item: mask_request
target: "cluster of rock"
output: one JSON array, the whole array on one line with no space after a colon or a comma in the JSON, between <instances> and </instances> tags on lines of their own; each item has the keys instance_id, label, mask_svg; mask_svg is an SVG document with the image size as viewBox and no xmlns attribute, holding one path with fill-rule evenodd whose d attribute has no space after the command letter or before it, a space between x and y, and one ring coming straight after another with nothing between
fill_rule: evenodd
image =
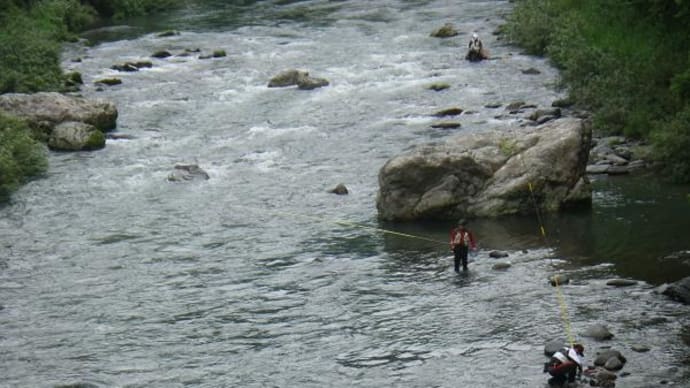
<instances>
[{"instance_id":1,"label":"cluster of rock","mask_svg":"<svg viewBox=\"0 0 690 388\"><path fill-rule=\"evenodd\" d=\"M639 142L633 142L621 136L611 136L594 139L590 153L590 162L587 168L587 174L600 174L617 175L626 174L644 169L650 165L644 158L644 155L649 153L647 145Z\"/></svg>"},{"instance_id":2,"label":"cluster of rock","mask_svg":"<svg viewBox=\"0 0 690 388\"><path fill-rule=\"evenodd\" d=\"M463 109L457 107L453 107L438 111L432 114L432 116L443 119L443 120L431 124L431 128L442 129L455 129L461 127L461 123L454 121L450 121L445 118L450 117L454 117L459 115L463 113Z\"/></svg>"},{"instance_id":3,"label":"cluster of rock","mask_svg":"<svg viewBox=\"0 0 690 388\"><path fill-rule=\"evenodd\" d=\"M651 154L649 145L638 141L632 141L621 136L610 136L591 140L585 171L587 175L600 174L618 175L646 169L653 165L647 158ZM534 104L530 104L523 101L514 101L504 106L505 112L494 116L497 120L506 118L515 119L518 115L517 122L519 127L541 126L563 117L563 108L569 108L571 104L566 100L554 101L551 107L542 108ZM459 108L452 108L437 112L431 115L444 119L431 124L431 128L442 129L455 129L461 127L461 123L454 120L447 120L447 116L455 116L464 112ZM449 84L431 84L428 89L438 91L448 88ZM499 103L489 103L484 108L493 109L504 107ZM420 218L426 218L427 214L420 217L415 216L407 219ZM536 74L539 72L527 70L527 74ZM454 216L449 214L448 219ZM430 218L439 218L435 215Z\"/></svg>"},{"instance_id":4,"label":"cluster of rock","mask_svg":"<svg viewBox=\"0 0 690 388\"><path fill-rule=\"evenodd\" d=\"M611 388L616 386L616 382L619 377L624 377L630 373L621 372L627 361L626 357L619 351L607 346L601 346L596 352L591 365L587 366L583 373L585 383L590 386ZM676 282L658 287L656 291L684 304L690 304L690 276ZM607 341L614 338L614 334L603 324L594 324L584 330L581 335L594 341L599 342ZM556 340L545 344L544 353L548 358L568 344L562 340ZM624 279L611 279L606 282L607 286L620 287L626 287L638 284L636 280ZM551 285L556 286L568 284L571 280L567 274L556 274L548 278ZM663 259L676 260L690 263L690 251L681 251L672 254ZM629 347L633 352L642 353L647 352L651 349L643 344L634 344ZM685 326L681 331L681 336L686 345L690 345L690 327ZM653 323L659 321L655 318L646 321ZM665 379L659 385L670 384Z\"/></svg>"},{"instance_id":5,"label":"cluster of rock","mask_svg":"<svg viewBox=\"0 0 690 388\"><path fill-rule=\"evenodd\" d=\"M193 49L186 48L176 54L164 49L158 50L151 54L151 58L164 59L172 56L183 57L194 55L198 55L199 59L219 58L227 55L225 50L221 49L213 50L211 53L203 54L199 48ZM118 64L114 64L109 68L121 72L135 72L145 68L150 68L154 66L153 62L149 60L140 60L136 61L128 61ZM115 77L108 77L94 81L95 84L101 86L112 86L122 84L122 79ZM180 34L178 31L167 31L156 35L161 38L176 36ZM74 61L79 62L82 60L78 58Z\"/></svg>"},{"instance_id":6,"label":"cluster of rock","mask_svg":"<svg viewBox=\"0 0 690 388\"><path fill-rule=\"evenodd\" d=\"M40 139L46 141L51 149L61 151L94 150L105 147L105 137L104 133L115 128L118 114L116 107L112 102L100 99L89 100L79 97L74 97L52 92L43 92L31 94L17 94L13 93L0 95L0 111L9 115L24 119L35 132L40 134Z\"/></svg>"},{"instance_id":7,"label":"cluster of rock","mask_svg":"<svg viewBox=\"0 0 690 388\"><path fill-rule=\"evenodd\" d=\"M515 116L522 115L519 121L522 126L532 126L545 124L546 122L557 119L562 117L562 109L558 106L553 106L546 108L541 108L534 104L530 104L523 101L514 101L507 104L504 109L505 113L495 115L494 118L499 119L514 118ZM498 103L485 104L485 108L494 109L502 107L502 104Z\"/></svg>"}]
</instances>

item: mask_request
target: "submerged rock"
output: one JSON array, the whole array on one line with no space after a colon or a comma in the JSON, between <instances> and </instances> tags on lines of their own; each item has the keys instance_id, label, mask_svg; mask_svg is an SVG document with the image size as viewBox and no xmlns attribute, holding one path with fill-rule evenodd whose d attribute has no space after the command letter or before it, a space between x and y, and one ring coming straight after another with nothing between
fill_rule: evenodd
<instances>
[{"instance_id":1,"label":"submerged rock","mask_svg":"<svg viewBox=\"0 0 690 388\"><path fill-rule=\"evenodd\" d=\"M167 180L173 182L180 182L189 181L197 179L208 180L210 178L207 172L202 169L196 164L179 164L175 166L173 172L169 174Z\"/></svg>"},{"instance_id":2,"label":"submerged rock","mask_svg":"<svg viewBox=\"0 0 690 388\"><path fill-rule=\"evenodd\" d=\"M608 281L607 280L606 285L617 287L625 287L630 286L637 285L637 281L626 279L612 279Z\"/></svg>"},{"instance_id":3,"label":"submerged rock","mask_svg":"<svg viewBox=\"0 0 690 388\"><path fill-rule=\"evenodd\" d=\"M614 336L608 329L607 327L601 324L596 324L586 329L584 333L582 333L583 336L592 338L596 340L602 341L612 339Z\"/></svg>"},{"instance_id":4,"label":"submerged rock","mask_svg":"<svg viewBox=\"0 0 690 388\"><path fill-rule=\"evenodd\" d=\"M512 265L511 263L507 262L501 262L494 264L492 267L493 270L505 270L509 269Z\"/></svg>"}]
</instances>

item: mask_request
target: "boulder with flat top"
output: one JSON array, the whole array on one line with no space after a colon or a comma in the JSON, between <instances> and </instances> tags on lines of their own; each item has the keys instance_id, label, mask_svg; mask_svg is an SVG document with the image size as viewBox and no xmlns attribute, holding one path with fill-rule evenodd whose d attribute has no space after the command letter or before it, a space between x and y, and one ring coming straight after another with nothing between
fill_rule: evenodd
<instances>
[{"instance_id":1,"label":"boulder with flat top","mask_svg":"<svg viewBox=\"0 0 690 388\"><path fill-rule=\"evenodd\" d=\"M379 189L377 197L378 216L383 220L454 219L462 217L492 217L517 214L534 214L535 206L544 211L553 212L580 205L591 205L591 186L585 173L591 140L591 129L578 118L561 118L538 126L462 133L443 143L419 146L388 160L379 172Z\"/></svg>"},{"instance_id":2,"label":"boulder with flat top","mask_svg":"<svg viewBox=\"0 0 690 388\"><path fill-rule=\"evenodd\" d=\"M35 128L44 128L49 135L53 127L64 122L80 122L92 125L97 129L104 132L115 128L118 112L115 106L112 102L101 99L87 99L80 97L76 97L54 92L42 92L38 93L28 94L11 93L0 95L0 111L26 120Z\"/></svg>"}]
</instances>

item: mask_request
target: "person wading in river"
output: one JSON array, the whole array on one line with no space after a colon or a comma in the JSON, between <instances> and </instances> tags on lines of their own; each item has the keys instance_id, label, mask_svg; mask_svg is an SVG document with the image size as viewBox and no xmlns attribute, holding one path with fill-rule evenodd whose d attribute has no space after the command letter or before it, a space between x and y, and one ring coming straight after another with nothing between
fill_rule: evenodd
<instances>
[{"instance_id":1,"label":"person wading in river","mask_svg":"<svg viewBox=\"0 0 690 388\"><path fill-rule=\"evenodd\" d=\"M488 54L484 48L482 42L476 33L473 33L468 45L468 51L465 58L470 61L474 62L483 60L484 59L488 59Z\"/></svg>"},{"instance_id":2,"label":"person wading in river","mask_svg":"<svg viewBox=\"0 0 690 388\"><path fill-rule=\"evenodd\" d=\"M466 228L466 221L462 218L458 223L458 227L451 229L450 236L450 241L451 249L454 253L454 268L455 272L459 272L459 267L461 261L462 263L463 270L466 271L468 262L468 249L476 250L476 245L473 233Z\"/></svg>"}]
</instances>

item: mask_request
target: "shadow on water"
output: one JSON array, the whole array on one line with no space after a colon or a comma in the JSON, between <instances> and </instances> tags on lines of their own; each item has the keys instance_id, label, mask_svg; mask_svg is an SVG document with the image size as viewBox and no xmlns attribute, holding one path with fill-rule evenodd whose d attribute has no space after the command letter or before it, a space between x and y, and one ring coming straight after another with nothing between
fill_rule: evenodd
<instances>
[{"instance_id":1,"label":"shadow on water","mask_svg":"<svg viewBox=\"0 0 690 388\"><path fill-rule=\"evenodd\" d=\"M546 236L542 237L538 218L534 215L471 220L469 227L475 232L480 250L499 250L512 251L541 248L553 248L555 256L565 260L576 266L595 266L601 264L612 264L617 276L641 280L654 284L676 281L690 275L690 262L665 258L672 253L690 249L690 210L689 187L669 184L648 176L634 176L618 178L599 178L594 181L593 205L591 209L544 215L542 219ZM440 254L449 248L445 243L455 222L450 220L446 222L424 222L404 223L384 222L380 224L381 228L421 237L424 239L409 238L387 233L383 238L385 250L390 253L411 254L436 251Z\"/></svg>"}]
</instances>

